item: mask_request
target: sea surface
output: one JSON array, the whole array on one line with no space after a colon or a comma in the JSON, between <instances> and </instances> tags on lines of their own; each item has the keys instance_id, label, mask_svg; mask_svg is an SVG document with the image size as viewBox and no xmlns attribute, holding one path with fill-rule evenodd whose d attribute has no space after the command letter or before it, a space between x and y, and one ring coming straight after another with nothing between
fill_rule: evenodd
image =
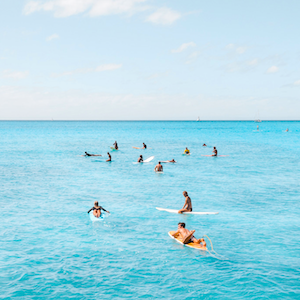
<instances>
[{"instance_id":1,"label":"sea surface","mask_svg":"<svg viewBox=\"0 0 300 300\"><path fill-rule=\"evenodd\" d=\"M0 192L0 299L228 299L300 299L300 214L299 177L300 163L300 122L245 122L193 121L127 122L1 121L0 126ZM188 229L195 229L197 238L208 235L216 252L205 252L182 246L168 236L168 231L176 230L178 222L185 222ZM192 200L194 211L220 212L218 215L181 215L158 211L155 207L181 209L184 203L183 190L188 192ZM111 212L102 221L92 222L87 213L95 201ZM158 160L168 160L174 158L177 164L164 164L164 174L155 173L154 168ZM150 164L134 164L141 153L146 159L154 154L155 158ZM105 162L107 154L115 140L120 150L111 152L112 162ZM212 151L214 145L223 157L207 157ZM102 157L82 157L85 152L104 155ZM147 150L132 149L141 146L144 141L149 146ZM182 156L185 146L191 150L191 156ZM210 249L210 241L205 238Z\"/></svg>"}]
</instances>

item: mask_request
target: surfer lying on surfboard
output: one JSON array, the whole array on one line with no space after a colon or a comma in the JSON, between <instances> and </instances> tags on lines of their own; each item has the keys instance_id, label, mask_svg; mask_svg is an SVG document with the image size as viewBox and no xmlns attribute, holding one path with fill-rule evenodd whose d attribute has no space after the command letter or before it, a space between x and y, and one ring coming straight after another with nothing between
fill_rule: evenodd
<instances>
[{"instance_id":1,"label":"surfer lying on surfboard","mask_svg":"<svg viewBox=\"0 0 300 300\"><path fill-rule=\"evenodd\" d=\"M90 209L87 213L90 213L90 211L93 211L93 215L98 218L101 216L101 210L106 211L104 212L110 213L110 212L106 210L101 206L98 205L98 201L95 201L94 203L94 207Z\"/></svg>"},{"instance_id":2,"label":"surfer lying on surfboard","mask_svg":"<svg viewBox=\"0 0 300 300\"><path fill-rule=\"evenodd\" d=\"M176 162L173 158L172 160L163 161L160 163L176 163Z\"/></svg>"},{"instance_id":3,"label":"surfer lying on surfboard","mask_svg":"<svg viewBox=\"0 0 300 300\"><path fill-rule=\"evenodd\" d=\"M189 197L187 192L185 191L184 190L183 195L185 198L185 202L183 208L178 211L178 213L188 212L192 212L192 203L190 197Z\"/></svg>"},{"instance_id":4,"label":"surfer lying on surfboard","mask_svg":"<svg viewBox=\"0 0 300 300\"><path fill-rule=\"evenodd\" d=\"M90 154L86 152L84 153L86 154L81 156L101 156L103 155L97 154Z\"/></svg>"},{"instance_id":5,"label":"surfer lying on surfboard","mask_svg":"<svg viewBox=\"0 0 300 300\"><path fill-rule=\"evenodd\" d=\"M195 230L193 230L189 231L189 230L185 228L185 223L181 222L178 223L178 228L176 232L171 235L175 238L181 238L183 243L184 244L193 243L198 244L203 247L202 248L206 250L206 243L204 239L205 238L196 239L193 234L194 234Z\"/></svg>"}]
</instances>

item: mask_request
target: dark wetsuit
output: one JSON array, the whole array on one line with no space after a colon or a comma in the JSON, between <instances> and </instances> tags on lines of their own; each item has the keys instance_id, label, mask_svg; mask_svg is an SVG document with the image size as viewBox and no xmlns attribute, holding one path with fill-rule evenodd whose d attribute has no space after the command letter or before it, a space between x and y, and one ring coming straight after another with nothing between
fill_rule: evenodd
<instances>
[{"instance_id":1,"label":"dark wetsuit","mask_svg":"<svg viewBox=\"0 0 300 300\"><path fill-rule=\"evenodd\" d=\"M102 210L106 212L108 212L101 206L97 207L98 208L95 207L91 208L88 212L89 214L90 211L99 210L101 211Z\"/></svg>"}]
</instances>

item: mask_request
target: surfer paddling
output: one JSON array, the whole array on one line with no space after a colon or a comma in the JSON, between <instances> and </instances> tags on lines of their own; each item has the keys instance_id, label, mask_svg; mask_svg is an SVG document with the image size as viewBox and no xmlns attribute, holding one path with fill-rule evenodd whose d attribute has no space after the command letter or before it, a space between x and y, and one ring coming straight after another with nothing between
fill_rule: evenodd
<instances>
[{"instance_id":1,"label":"surfer paddling","mask_svg":"<svg viewBox=\"0 0 300 300\"><path fill-rule=\"evenodd\" d=\"M97 154L90 154L86 152L84 153L86 154L81 156L101 156L103 155Z\"/></svg>"},{"instance_id":2,"label":"surfer paddling","mask_svg":"<svg viewBox=\"0 0 300 300\"><path fill-rule=\"evenodd\" d=\"M109 157L106 161L106 162L110 162L111 160L111 156L109 152L107 152L108 157Z\"/></svg>"},{"instance_id":3,"label":"surfer paddling","mask_svg":"<svg viewBox=\"0 0 300 300\"><path fill-rule=\"evenodd\" d=\"M137 162L140 163L144 162L143 161L143 156L141 154L140 157L139 157Z\"/></svg>"},{"instance_id":4,"label":"surfer paddling","mask_svg":"<svg viewBox=\"0 0 300 300\"><path fill-rule=\"evenodd\" d=\"M116 140L115 143L112 145L114 145L114 149L117 150L118 150L118 145Z\"/></svg>"},{"instance_id":5,"label":"surfer paddling","mask_svg":"<svg viewBox=\"0 0 300 300\"><path fill-rule=\"evenodd\" d=\"M205 250L207 249L205 240L203 239L205 238L196 239L193 234L194 234L195 230L193 230L189 231L189 230L185 228L185 223L181 222L179 224L178 222L178 227L176 232L171 235L174 237L178 237L182 239L184 244L193 243L198 244Z\"/></svg>"},{"instance_id":6,"label":"surfer paddling","mask_svg":"<svg viewBox=\"0 0 300 300\"><path fill-rule=\"evenodd\" d=\"M160 163L176 163L176 162L173 158L172 160L163 161Z\"/></svg>"},{"instance_id":7,"label":"surfer paddling","mask_svg":"<svg viewBox=\"0 0 300 300\"><path fill-rule=\"evenodd\" d=\"M90 213L90 211L93 211L93 215L97 218L99 218L101 215L101 210L106 211L104 212L110 213L110 212L106 210L101 206L98 205L98 201L95 201L94 203L94 207L90 209L87 213Z\"/></svg>"},{"instance_id":8,"label":"surfer paddling","mask_svg":"<svg viewBox=\"0 0 300 300\"><path fill-rule=\"evenodd\" d=\"M157 172L163 172L163 165L162 167L161 162L157 162L159 163L155 166L154 171Z\"/></svg>"},{"instance_id":9,"label":"surfer paddling","mask_svg":"<svg viewBox=\"0 0 300 300\"><path fill-rule=\"evenodd\" d=\"M178 213L182 214L184 212L192 212L192 205L191 198L189 197L187 192L185 191L184 190L183 195L185 198L185 202L183 208L178 211Z\"/></svg>"}]
</instances>

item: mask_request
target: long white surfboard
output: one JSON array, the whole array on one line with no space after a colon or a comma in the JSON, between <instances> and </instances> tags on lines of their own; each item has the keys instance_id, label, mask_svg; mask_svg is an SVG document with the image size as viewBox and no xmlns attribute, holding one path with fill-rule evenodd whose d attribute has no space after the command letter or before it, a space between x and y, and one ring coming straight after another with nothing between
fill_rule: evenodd
<instances>
[{"instance_id":1,"label":"long white surfboard","mask_svg":"<svg viewBox=\"0 0 300 300\"><path fill-rule=\"evenodd\" d=\"M218 214L218 212L183 212L183 214L188 214L203 215L209 215ZM164 211L171 213L178 213L178 210L172 209L168 209L156 207L157 210Z\"/></svg>"},{"instance_id":2,"label":"long white surfboard","mask_svg":"<svg viewBox=\"0 0 300 300\"><path fill-rule=\"evenodd\" d=\"M132 162L135 164L146 163L151 162L154 158L154 156L152 156L150 157L145 160L143 160L143 162L138 163L140 162Z\"/></svg>"}]
</instances>

